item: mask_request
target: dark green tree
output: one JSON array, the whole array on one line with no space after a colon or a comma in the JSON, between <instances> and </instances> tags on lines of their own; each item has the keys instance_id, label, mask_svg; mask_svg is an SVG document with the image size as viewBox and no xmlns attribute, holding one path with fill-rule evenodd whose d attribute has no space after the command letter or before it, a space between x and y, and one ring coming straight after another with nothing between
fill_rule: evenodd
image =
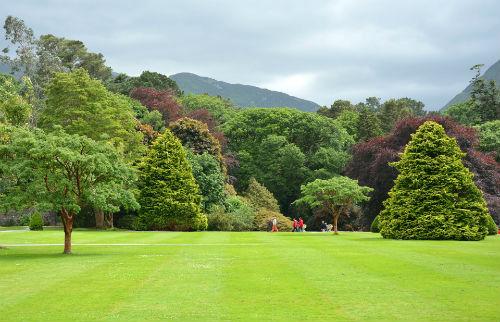
<instances>
[{"instance_id":1,"label":"dark green tree","mask_svg":"<svg viewBox=\"0 0 500 322\"><path fill-rule=\"evenodd\" d=\"M372 110L368 108L364 108L360 110L359 118L357 124L357 140L362 142L363 141L367 141L372 138L382 135L383 133L380 121L377 117L376 113Z\"/></svg>"},{"instance_id":2,"label":"dark green tree","mask_svg":"<svg viewBox=\"0 0 500 322\"><path fill-rule=\"evenodd\" d=\"M138 184L140 191L139 201L141 208L139 216L141 228L157 230L204 230L207 226L207 217L201 213L201 197L198 186L193 176L192 170L180 141L176 138L170 130L166 129L155 141L146 155L139 164L139 179Z\"/></svg>"},{"instance_id":3,"label":"dark green tree","mask_svg":"<svg viewBox=\"0 0 500 322\"><path fill-rule=\"evenodd\" d=\"M479 119L480 122L486 122L500 119L500 92L494 80L490 80L488 81L480 77L481 72L480 69L483 65L476 65L471 68L471 70L476 70L476 76L471 80L472 88L471 97L472 105L472 109Z\"/></svg>"},{"instance_id":4,"label":"dark green tree","mask_svg":"<svg viewBox=\"0 0 500 322\"><path fill-rule=\"evenodd\" d=\"M384 208L379 216L380 232L384 238L405 239L438 239L479 240L484 238L487 233L487 220L489 216L485 201L480 190L476 186L472 180L473 175L462 163L462 159L465 155L460 149L455 139L447 136L443 127L434 121L427 121L419 127L406 147L400 161L391 164L400 172L389 194L389 198L384 202Z\"/></svg>"},{"instance_id":5,"label":"dark green tree","mask_svg":"<svg viewBox=\"0 0 500 322\"><path fill-rule=\"evenodd\" d=\"M109 90L113 92L118 93L125 95L129 95L131 91L135 88L152 88L161 91L165 90L169 90L173 91L177 95L181 95L182 93L178 86L176 82L165 75L155 72L143 71L140 76L134 77L129 76L123 73L118 75L114 78L106 82L106 85Z\"/></svg>"},{"instance_id":6,"label":"dark green tree","mask_svg":"<svg viewBox=\"0 0 500 322\"><path fill-rule=\"evenodd\" d=\"M220 166L219 161L213 156L207 153L195 154L189 149L187 149L187 158L192 168L193 175L200 189L200 192L202 196L202 205L205 213L209 212L214 206L223 206L226 197L224 189L225 187L225 178Z\"/></svg>"}]
</instances>

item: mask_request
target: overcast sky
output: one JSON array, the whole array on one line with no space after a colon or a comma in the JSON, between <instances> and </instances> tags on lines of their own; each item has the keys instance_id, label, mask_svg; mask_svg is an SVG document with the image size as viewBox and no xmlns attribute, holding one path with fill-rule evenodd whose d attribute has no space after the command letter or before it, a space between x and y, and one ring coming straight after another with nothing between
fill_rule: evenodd
<instances>
[{"instance_id":1,"label":"overcast sky","mask_svg":"<svg viewBox=\"0 0 500 322\"><path fill-rule=\"evenodd\" d=\"M348 99L354 102L363 101L366 96L377 96L383 99L406 96L424 101L428 109L440 108L467 85L473 74L468 67L482 62L488 67L500 58L500 1L490 0L377 1L348 0L344 1L286 0L239 1L235 0L206 1L123 1L49 1L1 0L0 16L14 15L23 19L38 35L50 33L72 39L83 40L90 50L103 53L109 65L116 71L136 75L145 69L169 75L180 72L190 72L228 82L254 85L280 91L328 106L336 99Z\"/></svg>"}]
</instances>

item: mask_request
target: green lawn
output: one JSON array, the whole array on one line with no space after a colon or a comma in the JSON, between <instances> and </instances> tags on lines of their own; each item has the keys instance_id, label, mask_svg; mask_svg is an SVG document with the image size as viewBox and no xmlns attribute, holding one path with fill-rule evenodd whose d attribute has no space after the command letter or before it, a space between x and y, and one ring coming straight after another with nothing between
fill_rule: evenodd
<instances>
[{"instance_id":1,"label":"green lawn","mask_svg":"<svg viewBox=\"0 0 500 322\"><path fill-rule=\"evenodd\" d=\"M0 244L8 248L0 250L0 321L103 321L228 320L281 321L328 320L410 320L434 321L453 320L500 321L500 238L495 236L479 242L430 241L404 241L384 240L376 233L342 233L338 236L316 233L228 233L208 232L192 233L99 231L74 231L74 255L62 255L63 232L54 230L40 232L20 231L0 231ZM31 244L27 246L8 247L14 244ZM50 246L37 246L33 244L58 244Z\"/></svg>"}]
</instances>

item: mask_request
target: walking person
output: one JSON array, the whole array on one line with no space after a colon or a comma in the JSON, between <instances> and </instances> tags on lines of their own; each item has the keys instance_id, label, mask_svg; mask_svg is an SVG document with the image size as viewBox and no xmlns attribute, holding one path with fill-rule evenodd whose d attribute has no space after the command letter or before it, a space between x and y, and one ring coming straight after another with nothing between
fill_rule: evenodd
<instances>
[{"instance_id":1,"label":"walking person","mask_svg":"<svg viewBox=\"0 0 500 322\"><path fill-rule=\"evenodd\" d=\"M298 222L296 218L294 218L293 221L293 228L292 232L297 232L298 228Z\"/></svg>"},{"instance_id":2,"label":"walking person","mask_svg":"<svg viewBox=\"0 0 500 322\"><path fill-rule=\"evenodd\" d=\"M300 216L299 219L299 224L298 222L299 226L299 231L304 232L304 223L302 218Z\"/></svg>"},{"instance_id":3,"label":"walking person","mask_svg":"<svg viewBox=\"0 0 500 322\"><path fill-rule=\"evenodd\" d=\"M277 220L275 216L272 220L272 232L278 232L277 224Z\"/></svg>"}]
</instances>

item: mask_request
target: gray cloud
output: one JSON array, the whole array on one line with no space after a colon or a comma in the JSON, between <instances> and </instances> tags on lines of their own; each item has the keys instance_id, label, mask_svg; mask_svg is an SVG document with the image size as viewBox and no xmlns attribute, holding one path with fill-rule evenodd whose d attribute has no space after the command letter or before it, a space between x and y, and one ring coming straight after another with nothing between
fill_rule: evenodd
<instances>
[{"instance_id":1,"label":"gray cloud","mask_svg":"<svg viewBox=\"0 0 500 322\"><path fill-rule=\"evenodd\" d=\"M406 96L421 100L431 109L439 108L466 86L472 74L467 68L477 63L484 63L488 66L500 58L500 3L494 0L400 1L379 0L339 1L193 1L32 1L19 0L3 3L0 11L1 17L10 14L20 17L39 34L49 33L84 41L91 50L103 53L114 70L135 74L147 69L169 74L186 71L230 82L250 84L282 91L326 105L339 98L361 101L368 96L378 96L384 99Z\"/></svg>"}]
</instances>

